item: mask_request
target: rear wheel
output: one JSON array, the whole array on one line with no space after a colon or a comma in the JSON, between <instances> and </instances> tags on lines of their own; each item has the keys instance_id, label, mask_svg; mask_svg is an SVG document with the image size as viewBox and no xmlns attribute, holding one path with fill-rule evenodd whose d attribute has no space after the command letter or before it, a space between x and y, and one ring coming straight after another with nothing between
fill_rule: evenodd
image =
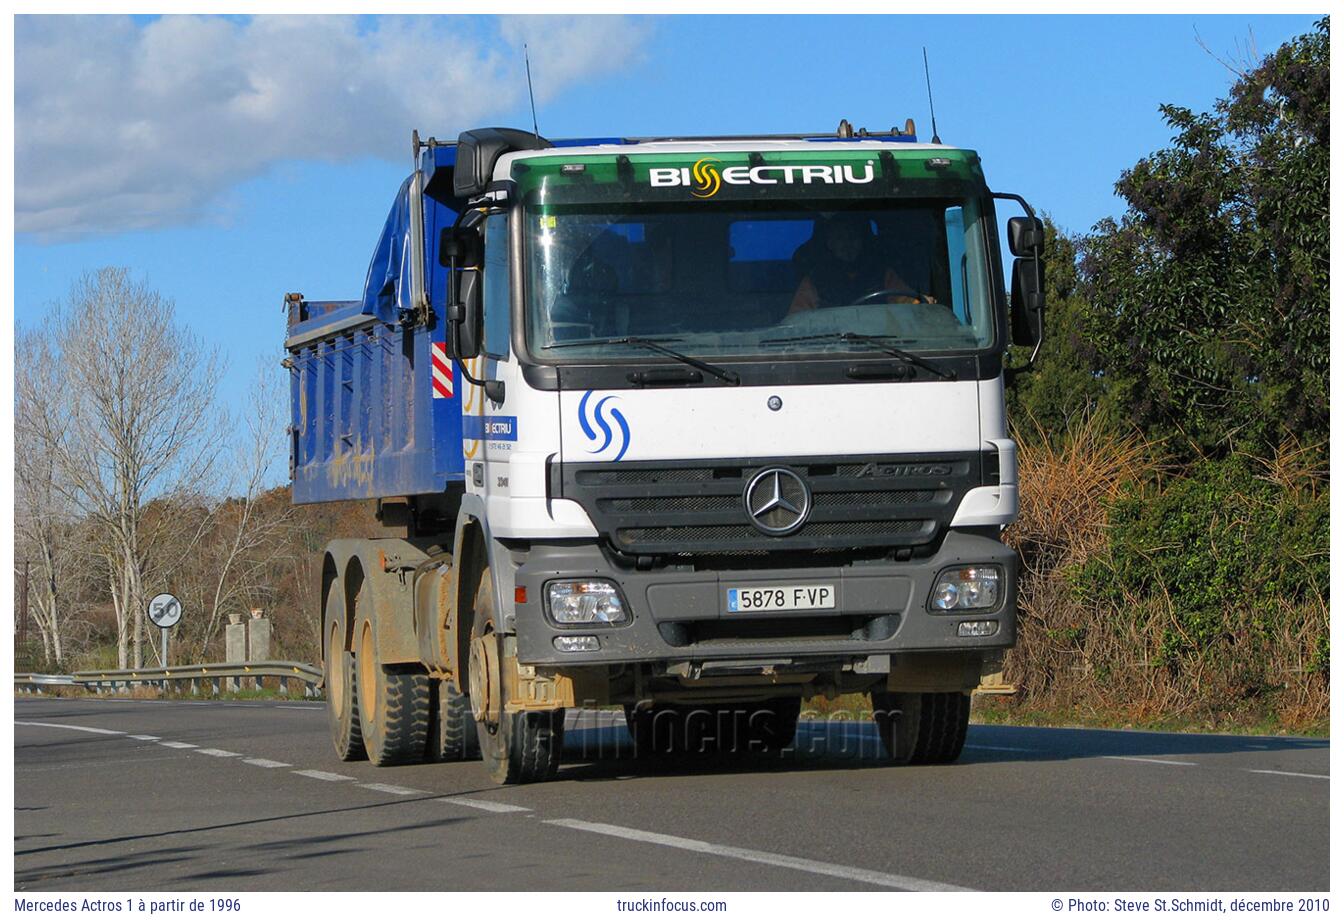
<instances>
[{"instance_id":1,"label":"rear wheel","mask_svg":"<svg viewBox=\"0 0 1344 920\"><path fill-rule=\"evenodd\" d=\"M422 666L415 664L384 665L380 658L375 625L369 616L363 614L357 621L356 645L357 702L361 733L370 761L379 766L406 763L422 759L426 746L429 712L429 679ZM372 588L366 580L360 587L356 602L356 612L372 607L368 593Z\"/></svg>"},{"instance_id":2,"label":"rear wheel","mask_svg":"<svg viewBox=\"0 0 1344 920\"><path fill-rule=\"evenodd\" d=\"M444 680L430 680L431 699L429 728L426 753L428 761L449 762L479 759L480 753L476 727L469 698L455 691L451 682Z\"/></svg>"},{"instance_id":3,"label":"rear wheel","mask_svg":"<svg viewBox=\"0 0 1344 920\"><path fill-rule=\"evenodd\" d=\"M488 569L483 572L475 598L469 658L469 695L481 756L493 780L500 784L517 784L549 780L556 775L561 759L565 710L505 712L503 669L506 665L502 639L497 630L492 576Z\"/></svg>"},{"instance_id":4,"label":"rear wheel","mask_svg":"<svg viewBox=\"0 0 1344 920\"><path fill-rule=\"evenodd\" d=\"M343 624L343 600L339 585L334 582L329 589L324 617L326 628L324 662L324 683L330 732L338 757L343 761L363 760L366 756L357 709L355 688L354 655L345 648Z\"/></svg>"}]
</instances>

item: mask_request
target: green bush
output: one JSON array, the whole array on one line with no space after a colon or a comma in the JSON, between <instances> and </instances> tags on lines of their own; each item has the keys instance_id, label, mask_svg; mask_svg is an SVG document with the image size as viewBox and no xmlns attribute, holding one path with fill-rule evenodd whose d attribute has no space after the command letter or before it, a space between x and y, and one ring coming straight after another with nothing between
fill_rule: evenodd
<instances>
[{"instance_id":1,"label":"green bush","mask_svg":"<svg viewBox=\"0 0 1344 920\"><path fill-rule=\"evenodd\" d=\"M1079 594L1092 594L1121 614L1134 598L1168 597L1175 625L1163 641L1160 655L1170 663L1186 651L1206 647L1218 638L1237 639L1231 632L1249 621L1251 630L1270 631L1284 607L1320 601L1328 603L1329 535L1328 489L1301 485L1269 474L1273 467L1240 456L1198 463L1185 475L1161 486L1136 487L1115 501L1110 509L1107 551L1085 564L1074 581ZM1317 656L1328 658L1328 645L1317 647Z\"/></svg>"}]
</instances>

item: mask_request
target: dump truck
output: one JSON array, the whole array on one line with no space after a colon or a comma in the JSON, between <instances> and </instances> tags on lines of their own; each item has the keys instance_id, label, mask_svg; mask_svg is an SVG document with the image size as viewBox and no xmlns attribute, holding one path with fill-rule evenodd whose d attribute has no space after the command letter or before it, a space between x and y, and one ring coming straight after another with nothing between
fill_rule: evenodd
<instances>
[{"instance_id":1,"label":"dump truck","mask_svg":"<svg viewBox=\"0 0 1344 920\"><path fill-rule=\"evenodd\" d=\"M1020 196L990 191L975 151L917 140L913 126L872 133L841 122L839 131L796 135L548 139L532 131L481 127L447 143L412 135L413 169L393 201L358 301L313 301L286 294L292 493L295 503L364 500L374 512L368 537L334 540L324 549L320 583L322 656L331 735L338 757L384 764L481 758L496 783L550 780L560 766L567 709L621 707L639 757L787 749L795 736L802 702L817 695L868 694L885 758L896 764L953 762L963 750L973 690L1001 685L1002 654L1015 642L1018 557L999 537L1018 512L1017 451L1006 430L1004 393L1009 345L1039 346L1044 318L1042 224ZM1005 271L995 205L1007 201L1023 211L1003 228L1014 261Z\"/></svg>"}]
</instances>

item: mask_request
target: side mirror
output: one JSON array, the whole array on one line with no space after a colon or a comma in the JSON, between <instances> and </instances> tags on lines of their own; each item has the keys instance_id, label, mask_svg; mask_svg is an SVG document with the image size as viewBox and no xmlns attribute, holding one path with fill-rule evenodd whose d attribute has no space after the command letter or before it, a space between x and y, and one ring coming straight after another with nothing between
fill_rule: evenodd
<instances>
[{"instance_id":1,"label":"side mirror","mask_svg":"<svg viewBox=\"0 0 1344 920\"><path fill-rule=\"evenodd\" d=\"M482 301L479 270L471 269L457 272L458 300L449 307L448 316L454 356L464 360L477 357L481 352L483 325Z\"/></svg>"},{"instance_id":2,"label":"side mirror","mask_svg":"<svg viewBox=\"0 0 1344 920\"><path fill-rule=\"evenodd\" d=\"M1015 256L1032 256L1044 248L1045 237L1043 223L1036 217L1015 217L1009 219L1007 225L1009 250Z\"/></svg>"},{"instance_id":3,"label":"side mirror","mask_svg":"<svg viewBox=\"0 0 1344 920\"><path fill-rule=\"evenodd\" d=\"M456 359L464 379L473 384L482 387L487 397L496 404L503 403L505 389L503 381L477 379L462 362L481 355L484 336L484 320L481 281L484 252L483 224L487 211L480 209L473 209L463 213L457 223L440 238L440 261L450 266L447 316L449 327L448 344L451 355Z\"/></svg>"},{"instance_id":4,"label":"side mirror","mask_svg":"<svg viewBox=\"0 0 1344 920\"><path fill-rule=\"evenodd\" d=\"M1014 345L1034 347L1040 343L1044 331L1045 288L1044 261L1038 256L1032 255L1016 258L1013 263L1010 302L1012 336Z\"/></svg>"}]
</instances>

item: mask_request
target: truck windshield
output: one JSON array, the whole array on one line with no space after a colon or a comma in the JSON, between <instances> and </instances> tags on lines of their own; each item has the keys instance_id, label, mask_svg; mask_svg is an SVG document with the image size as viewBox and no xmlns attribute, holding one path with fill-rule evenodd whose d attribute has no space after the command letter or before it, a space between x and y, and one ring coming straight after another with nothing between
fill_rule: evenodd
<instances>
[{"instance_id":1,"label":"truck windshield","mask_svg":"<svg viewBox=\"0 0 1344 920\"><path fill-rule=\"evenodd\" d=\"M985 348L993 339L992 302L980 203L977 199L852 199L758 202L554 204L528 208L524 232L528 267L528 343L531 353L544 359L628 359L635 350L619 339L675 336L677 350L692 355L747 358L876 350L864 337L878 337L909 352L949 352Z\"/></svg>"}]
</instances>

